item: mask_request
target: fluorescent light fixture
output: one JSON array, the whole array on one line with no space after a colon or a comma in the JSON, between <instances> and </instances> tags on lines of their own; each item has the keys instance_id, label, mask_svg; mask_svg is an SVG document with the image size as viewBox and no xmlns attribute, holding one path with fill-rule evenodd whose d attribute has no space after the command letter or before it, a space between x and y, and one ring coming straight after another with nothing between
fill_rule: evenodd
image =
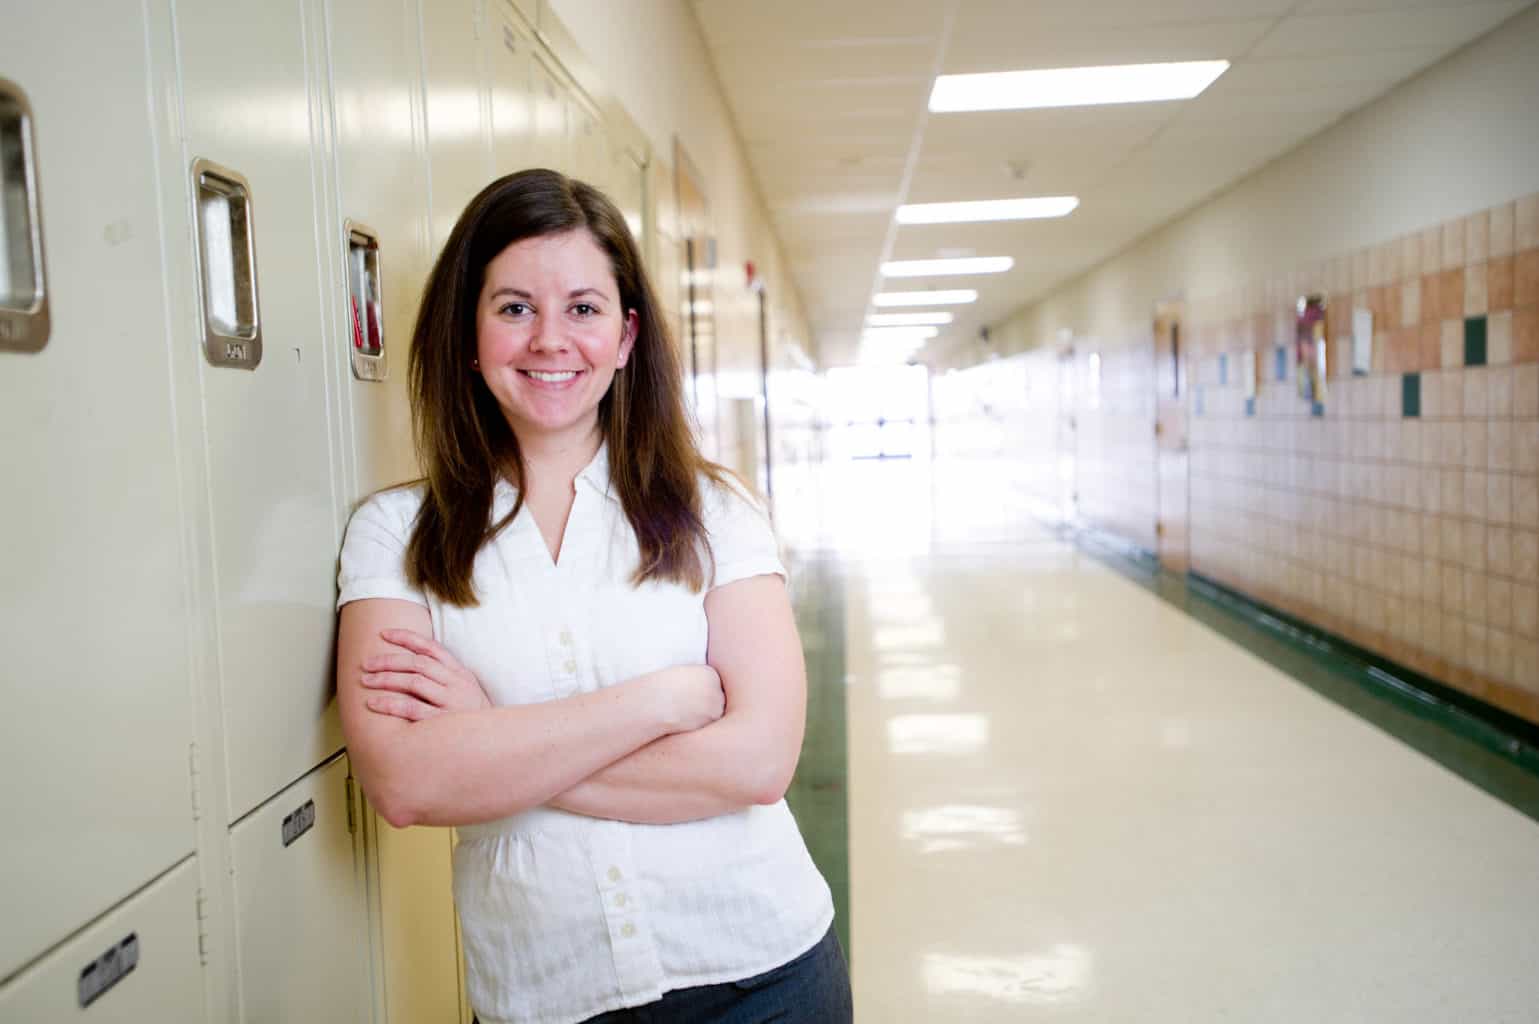
<instances>
[{"instance_id":1,"label":"fluorescent light fixture","mask_svg":"<svg viewBox=\"0 0 1539 1024\"><path fill-rule=\"evenodd\" d=\"M937 76L928 105L931 112L950 112L1062 107L1190 99L1202 93L1231 66L1223 60L1029 70Z\"/></svg>"},{"instance_id":2,"label":"fluorescent light fixture","mask_svg":"<svg viewBox=\"0 0 1539 1024\"><path fill-rule=\"evenodd\" d=\"M955 319L952 313L940 311L928 312L873 314L868 318L867 324L871 327L933 326L950 324Z\"/></svg>"},{"instance_id":3,"label":"fluorescent light fixture","mask_svg":"<svg viewBox=\"0 0 1539 1024\"><path fill-rule=\"evenodd\" d=\"M920 277L1002 273L1011 269L1015 263L1011 257L975 257L965 258L915 260L884 262L881 267L883 277Z\"/></svg>"},{"instance_id":4,"label":"fluorescent light fixture","mask_svg":"<svg viewBox=\"0 0 1539 1024\"><path fill-rule=\"evenodd\" d=\"M898 292L886 292L875 295L872 301L878 307L942 305L954 305L974 303L979 295L976 290L946 290Z\"/></svg>"},{"instance_id":5,"label":"fluorescent light fixture","mask_svg":"<svg viewBox=\"0 0 1539 1024\"><path fill-rule=\"evenodd\" d=\"M1073 211L1079 204L1078 198L1073 196L1032 197L992 200L901 205L896 213L899 224L927 224L1030 219L1062 217Z\"/></svg>"},{"instance_id":6,"label":"fluorescent light fixture","mask_svg":"<svg viewBox=\"0 0 1539 1024\"><path fill-rule=\"evenodd\" d=\"M862 341L867 342L892 343L908 343L921 344L925 341L938 335L938 328L931 326L917 326L915 327L901 327L867 328L862 335Z\"/></svg>"}]
</instances>

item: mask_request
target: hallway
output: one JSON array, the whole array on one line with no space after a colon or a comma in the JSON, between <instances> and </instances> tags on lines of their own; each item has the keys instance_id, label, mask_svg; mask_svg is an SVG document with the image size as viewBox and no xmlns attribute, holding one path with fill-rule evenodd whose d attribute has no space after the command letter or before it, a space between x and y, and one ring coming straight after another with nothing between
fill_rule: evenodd
<instances>
[{"instance_id":1,"label":"hallway","mask_svg":"<svg viewBox=\"0 0 1539 1024\"><path fill-rule=\"evenodd\" d=\"M1021 518L993 473L910 460L833 465L824 476L823 507L837 510L837 523L799 549L840 548L848 708L851 959L859 1019L869 1022L1034 1020L1139 1021L1515 1021L1531 1019L1539 942L1525 909L1539 903L1539 824L1333 703L1107 565ZM1531 809L1539 780L1516 774Z\"/></svg>"}]
</instances>

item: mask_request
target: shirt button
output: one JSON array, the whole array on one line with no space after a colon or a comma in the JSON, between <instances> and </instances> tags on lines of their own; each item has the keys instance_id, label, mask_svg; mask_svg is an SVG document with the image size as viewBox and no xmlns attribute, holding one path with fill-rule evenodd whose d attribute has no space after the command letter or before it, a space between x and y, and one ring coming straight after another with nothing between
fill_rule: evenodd
<instances>
[{"instance_id":1,"label":"shirt button","mask_svg":"<svg viewBox=\"0 0 1539 1024\"><path fill-rule=\"evenodd\" d=\"M634 937L636 930L635 925L628 923L622 927L621 932L623 937L628 938Z\"/></svg>"},{"instance_id":2,"label":"shirt button","mask_svg":"<svg viewBox=\"0 0 1539 1024\"><path fill-rule=\"evenodd\" d=\"M568 674L575 674L577 669L577 662L573 659L569 659L563 664L564 671Z\"/></svg>"},{"instance_id":3,"label":"shirt button","mask_svg":"<svg viewBox=\"0 0 1539 1024\"><path fill-rule=\"evenodd\" d=\"M610 881L617 882L621 880L622 876L620 869L613 865L608 871L608 877Z\"/></svg>"},{"instance_id":4,"label":"shirt button","mask_svg":"<svg viewBox=\"0 0 1539 1024\"><path fill-rule=\"evenodd\" d=\"M627 902L627 897L624 893L616 894L614 901L615 906L622 908L626 906Z\"/></svg>"},{"instance_id":5,"label":"shirt button","mask_svg":"<svg viewBox=\"0 0 1539 1024\"><path fill-rule=\"evenodd\" d=\"M561 645L568 647L572 646L573 642L573 635L569 629L562 629L559 635L559 641Z\"/></svg>"}]
</instances>

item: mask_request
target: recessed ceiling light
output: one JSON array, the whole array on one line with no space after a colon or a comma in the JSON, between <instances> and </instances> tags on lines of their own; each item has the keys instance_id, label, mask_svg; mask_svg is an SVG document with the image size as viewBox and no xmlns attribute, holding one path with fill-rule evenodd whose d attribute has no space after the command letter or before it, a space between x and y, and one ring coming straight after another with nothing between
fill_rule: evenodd
<instances>
[{"instance_id":1,"label":"recessed ceiling light","mask_svg":"<svg viewBox=\"0 0 1539 1024\"><path fill-rule=\"evenodd\" d=\"M933 291L889 292L880 293L874 296L873 302L877 307L940 305L953 305L973 303L977 300L978 294L975 290L954 290L948 291L939 290Z\"/></svg>"},{"instance_id":2,"label":"recessed ceiling light","mask_svg":"<svg viewBox=\"0 0 1539 1024\"><path fill-rule=\"evenodd\" d=\"M881 272L884 277L919 277L1001 273L1013 268L1014 260L1009 257L975 257L944 259L893 261L882 263Z\"/></svg>"},{"instance_id":3,"label":"recessed ceiling light","mask_svg":"<svg viewBox=\"0 0 1539 1024\"><path fill-rule=\"evenodd\" d=\"M867 319L868 326L876 327L918 326L931 325L948 325L955 319L952 313L942 311L928 312L873 314Z\"/></svg>"},{"instance_id":4,"label":"recessed ceiling light","mask_svg":"<svg viewBox=\"0 0 1539 1024\"><path fill-rule=\"evenodd\" d=\"M899 207L896 216L899 224L925 224L1051 218L1065 216L1079 205L1078 197L1071 196L1055 197L1030 197L993 200L916 204L906 204Z\"/></svg>"},{"instance_id":5,"label":"recessed ceiling light","mask_svg":"<svg viewBox=\"0 0 1539 1024\"><path fill-rule=\"evenodd\" d=\"M1200 94L1230 67L1226 60L1047 69L937 76L928 105L931 112L950 112L1061 107L1190 99Z\"/></svg>"},{"instance_id":6,"label":"recessed ceiling light","mask_svg":"<svg viewBox=\"0 0 1539 1024\"><path fill-rule=\"evenodd\" d=\"M906 343L921 344L925 341L938 335L938 328L931 326L911 326L909 327L887 327L869 328L862 332L862 340L868 342L891 343Z\"/></svg>"}]
</instances>

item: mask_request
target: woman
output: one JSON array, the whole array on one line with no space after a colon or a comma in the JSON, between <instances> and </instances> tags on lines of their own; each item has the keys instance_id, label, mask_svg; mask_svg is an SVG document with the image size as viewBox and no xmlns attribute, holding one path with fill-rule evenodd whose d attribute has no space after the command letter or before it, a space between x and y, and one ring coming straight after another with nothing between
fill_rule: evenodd
<instances>
[{"instance_id":1,"label":"woman","mask_svg":"<svg viewBox=\"0 0 1539 1024\"><path fill-rule=\"evenodd\" d=\"M758 507L693 445L684 407L680 367L624 218L599 191L549 170L530 170L494 181L464 211L428 279L412 344L410 387L424 482L375 495L353 515L341 553L338 682L343 722L355 770L375 808L393 825L458 825L454 872L471 1000L482 1024L597 1021L849 1021L848 975L832 928L832 901L783 802L804 729L805 670L773 535Z\"/></svg>"}]
</instances>

